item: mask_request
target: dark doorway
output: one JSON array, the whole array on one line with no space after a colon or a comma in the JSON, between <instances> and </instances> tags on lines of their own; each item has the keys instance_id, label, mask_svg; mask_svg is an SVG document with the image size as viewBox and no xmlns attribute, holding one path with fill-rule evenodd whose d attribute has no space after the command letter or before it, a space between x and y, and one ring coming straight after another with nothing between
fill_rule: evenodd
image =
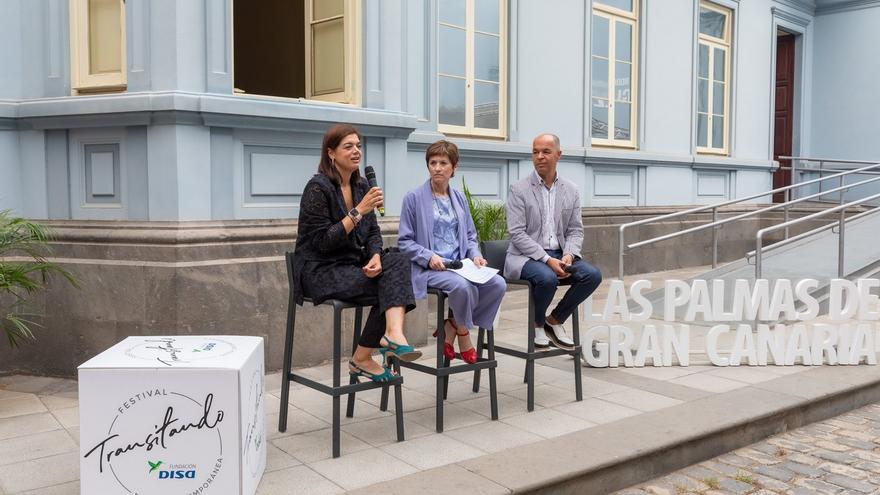
<instances>
[{"instance_id":1,"label":"dark doorway","mask_svg":"<svg viewBox=\"0 0 880 495\"><path fill-rule=\"evenodd\" d=\"M795 36L791 34L780 33L777 37L774 132L774 160L779 161L780 167L773 175L773 189L790 185L792 181L791 168L782 168L791 166L791 160L780 160L778 156L791 156L793 139L794 102L795 82ZM784 193L776 193L773 197L773 202L784 202Z\"/></svg>"},{"instance_id":2,"label":"dark doorway","mask_svg":"<svg viewBox=\"0 0 880 495\"><path fill-rule=\"evenodd\" d=\"M284 97L305 97L304 0L264 0L248 2L240 0L233 2L234 60L234 84L236 93L243 93Z\"/></svg>"}]
</instances>

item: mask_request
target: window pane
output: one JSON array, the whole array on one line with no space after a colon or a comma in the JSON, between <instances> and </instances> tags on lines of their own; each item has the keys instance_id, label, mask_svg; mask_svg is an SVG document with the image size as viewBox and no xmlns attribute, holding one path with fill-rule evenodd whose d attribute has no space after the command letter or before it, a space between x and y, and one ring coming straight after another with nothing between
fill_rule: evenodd
<instances>
[{"instance_id":1,"label":"window pane","mask_svg":"<svg viewBox=\"0 0 880 495\"><path fill-rule=\"evenodd\" d=\"M606 139L608 138L608 104L606 100L596 98L592 98L591 124L592 130L592 137Z\"/></svg>"},{"instance_id":2,"label":"window pane","mask_svg":"<svg viewBox=\"0 0 880 495\"><path fill-rule=\"evenodd\" d=\"M591 46L592 54L594 55L607 58L609 57L609 49L608 45L609 41L609 20L603 17L594 15L593 18L592 48Z\"/></svg>"},{"instance_id":3,"label":"window pane","mask_svg":"<svg viewBox=\"0 0 880 495\"><path fill-rule=\"evenodd\" d=\"M466 12L466 4L465 0L439 0L439 18L441 22L452 24L464 27L466 24L465 20Z\"/></svg>"},{"instance_id":4,"label":"window pane","mask_svg":"<svg viewBox=\"0 0 880 495\"><path fill-rule=\"evenodd\" d=\"M698 112L708 112L708 80L700 78L698 80Z\"/></svg>"},{"instance_id":5,"label":"window pane","mask_svg":"<svg viewBox=\"0 0 880 495\"><path fill-rule=\"evenodd\" d=\"M343 18L312 25L312 52L312 64L313 68L312 79L312 95L318 95L344 91L344 67Z\"/></svg>"},{"instance_id":6,"label":"window pane","mask_svg":"<svg viewBox=\"0 0 880 495\"><path fill-rule=\"evenodd\" d=\"M312 20L316 21L342 15L344 11L343 0L311 0L313 8Z\"/></svg>"},{"instance_id":7,"label":"window pane","mask_svg":"<svg viewBox=\"0 0 880 495\"><path fill-rule=\"evenodd\" d=\"M723 149L724 145L723 141L724 137L723 127L724 125L724 118L719 116L714 116L712 123L712 148Z\"/></svg>"},{"instance_id":8,"label":"window pane","mask_svg":"<svg viewBox=\"0 0 880 495\"><path fill-rule=\"evenodd\" d=\"M474 35L475 50L474 55L474 70L476 79L480 79L494 81L498 82L500 74L499 59L499 38L495 36L476 33Z\"/></svg>"},{"instance_id":9,"label":"window pane","mask_svg":"<svg viewBox=\"0 0 880 495\"><path fill-rule=\"evenodd\" d=\"M700 33L711 36L716 38L725 39L724 32L726 16L719 12L700 7Z\"/></svg>"},{"instance_id":10,"label":"window pane","mask_svg":"<svg viewBox=\"0 0 880 495\"><path fill-rule=\"evenodd\" d=\"M465 80L461 79L439 76L439 123L444 124L463 126L465 125Z\"/></svg>"},{"instance_id":11,"label":"window pane","mask_svg":"<svg viewBox=\"0 0 880 495\"><path fill-rule=\"evenodd\" d=\"M702 147L707 147L708 142L707 137L708 121L708 117L706 114L698 113L697 122L697 146Z\"/></svg>"},{"instance_id":12,"label":"window pane","mask_svg":"<svg viewBox=\"0 0 880 495\"><path fill-rule=\"evenodd\" d=\"M444 74L455 75L465 77L465 31L460 29L443 26L439 26L439 42L440 46L439 61L439 71Z\"/></svg>"},{"instance_id":13,"label":"window pane","mask_svg":"<svg viewBox=\"0 0 880 495\"><path fill-rule=\"evenodd\" d=\"M618 101L631 101L631 90L632 86L631 75L632 65L628 63L618 62L615 66L615 82L614 99Z\"/></svg>"},{"instance_id":14,"label":"window pane","mask_svg":"<svg viewBox=\"0 0 880 495\"><path fill-rule=\"evenodd\" d=\"M698 73L700 77L708 78L709 52L709 46L700 43L699 48L699 52Z\"/></svg>"},{"instance_id":15,"label":"window pane","mask_svg":"<svg viewBox=\"0 0 880 495\"><path fill-rule=\"evenodd\" d=\"M476 0L474 9L475 21L475 30L496 34L500 34L499 23L500 14L498 0Z\"/></svg>"},{"instance_id":16,"label":"window pane","mask_svg":"<svg viewBox=\"0 0 880 495\"><path fill-rule=\"evenodd\" d=\"M626 23L620 22L616 22L615 27L615 43L614 47L616 60L631 62L632 60L632 26Z\"/></svg>"},{"instance_id":17,"label":"window pane","mask_svg":"<svg viewBox=\"0 0 880 495\"><path fill-rule=\"evenodd\" d=\"M474 126L480 128L499 129L499 84L475 82L474 105Z\"/></svg>"},{"instance_id":18,"label":"window pane","mask_svg":"<svg viewBox=\"0 0 880 495\"><path fill-rule=\"evenodd\" d=\"M123 70L121 63L122 43L121 8L122 4L120 0L89 0L88 7L89 39L89 74L95 74L119 72Z\"/></svg>"},{"instance_id":19,"label":"window pane","mask_svg":"<svg viewBox=\"0 0 880 495\"><path fill-rule=\"evenodd\" d=\"M712 99L713 107L713 114L720 115L724 114L725 99L724 98L724 84L720 82L715 82L713 85L713 101Z\"/></svg>"},{"instance_id":20,"label":"window pane","mask_svg":"<svg viewBox=\"0 0 880 495\"><path fill-rule=\"evenodd\" d=\"M631 135L631 104L627 103L615 103L614 110L614 139L625 140L629 140Z\"/></svg>"},{"instance_id":21,"label":"window pane","mask_svg":"<svg viewBox=\"0 0 880 495\"><path fill-rule=\"evenodd\" d=\"M623 10L632 12L633 8L633 0L594 0L594 4L595 3L601 4L617 8Z\"/></svg>"},{"instance_id":22,"label":"window pane","mask_svg":"<svg viewBox=\"0 0 880 495\"><path fill-rule=\"evenodd\" d=\"M592 95L597 97L606 98L606 100L609 96L608 80L609 62L603 59L592 57L592 64L591 72L592 82Z\"/></svg>"},{"instance_id":23,"label":"window pane","mask_svg":"<svg viewBox=\"0 0 880 495\"><path fill-rule=\"evenodd\" d=\"M725 81L725 50L718 48L714 48L714 58L713 63L714 67L713 74L713 79L720 81Z\"/></svg>"}]
</instances>

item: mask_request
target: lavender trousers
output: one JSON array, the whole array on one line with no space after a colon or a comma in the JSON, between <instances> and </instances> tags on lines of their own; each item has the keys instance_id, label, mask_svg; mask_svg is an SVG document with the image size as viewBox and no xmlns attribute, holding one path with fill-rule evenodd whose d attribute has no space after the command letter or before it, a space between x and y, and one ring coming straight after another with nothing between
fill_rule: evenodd
<instances>
[{"instance_id":1,"label":"lavender trousers","mask_svg":"<svg viewBox=\"0 0 880 495\"><path fill-rule=\"evenodd\" d=\"M427 275L427 286L439 289L447 294L450 306L457 326L461 326L470 329L476 326L492 331L494 319L500 307L503 296L506 291L506 283L501 276L496 275L488 281L482 284L476 284L469 281L454 272L428 270Z\"/></svg>"}]
</instances>

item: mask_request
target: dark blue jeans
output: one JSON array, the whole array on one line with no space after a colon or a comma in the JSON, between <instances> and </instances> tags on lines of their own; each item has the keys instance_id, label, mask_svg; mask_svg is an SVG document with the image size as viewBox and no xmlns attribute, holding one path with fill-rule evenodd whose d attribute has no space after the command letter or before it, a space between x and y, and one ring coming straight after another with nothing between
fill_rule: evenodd
<instances>
[{"instance_id":1,"label":"dark blue jeans","mask_svg":"<svg viewBox=\"0 0 880 495\"><path fill-rule=\"evenodd\" d=\"M589 297L601 283L602 277L601 273L596 267L581 259L577 259L572 265L577 270L567 278L560 280L549 266L545 263L533 260L528 260L522 269L520 278L528 281L532 284L535 309L535 324L541 326L545 324L546 312L560 282L572 284L551 314L558 322L563 323L572 313L577 305L581 303ZM547 254L554 258L561 259L563 254L561 250L547 250Z\"/></svg>"}]
</instances>

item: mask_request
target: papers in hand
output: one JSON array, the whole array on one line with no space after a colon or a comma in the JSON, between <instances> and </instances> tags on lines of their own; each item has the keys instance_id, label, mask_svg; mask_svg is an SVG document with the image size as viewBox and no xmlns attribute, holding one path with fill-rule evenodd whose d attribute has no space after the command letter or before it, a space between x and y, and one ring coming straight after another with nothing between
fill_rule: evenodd
<instances>
[{"instance_id":1,"label":"papers in hand","mask_svg":"<svg viewBox=\"0 0 880 495\"><path fill-rule=\"evenodd\" d=\"M466 258L461 260L462 268L448 270L457 274L474 283L481 284L486 282L499 272L497 269L486 267L477 267L471 259Z\"/></svg>"}]
</instances>

